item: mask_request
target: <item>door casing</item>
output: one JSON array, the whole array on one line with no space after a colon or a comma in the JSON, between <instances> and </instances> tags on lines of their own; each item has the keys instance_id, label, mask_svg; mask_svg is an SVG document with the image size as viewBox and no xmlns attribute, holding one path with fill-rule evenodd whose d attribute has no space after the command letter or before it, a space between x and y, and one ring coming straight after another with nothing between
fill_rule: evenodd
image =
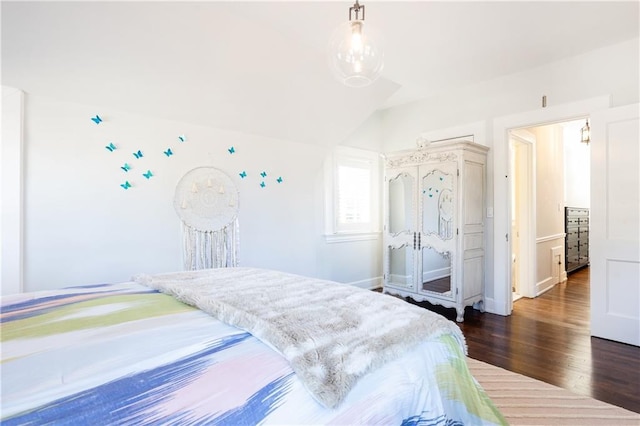
<instances>
[{"instance_id":1,"label":"door casing","mask_svg":"<svg viewBox=\"0 0 640 426\"><path fill-rule=\"evenodd\" d=\"M494 140L493 149L494 169L493 173L494 195L494 225L493 290L493 298L487 298L486 311L502 315L510 315L512 310L512 295L510 278L511 264L511 249L508 241L511 223L510 216L511 192L509 186L509 131L520 128L533 127L560 122L569 121L592 115L593 112L610 108L610 96L601 96L545 108L496 118L493 125L493 132Z\"/></svg>"}]
</instances>

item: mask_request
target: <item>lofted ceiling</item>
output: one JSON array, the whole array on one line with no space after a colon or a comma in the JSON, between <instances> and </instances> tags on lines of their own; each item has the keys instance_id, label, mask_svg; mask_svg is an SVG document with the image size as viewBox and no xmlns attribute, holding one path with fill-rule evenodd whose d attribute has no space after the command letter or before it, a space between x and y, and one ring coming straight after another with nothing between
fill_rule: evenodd
<instances>
[{"instance_id":1,"label":"lofted ceiling","mask_svg":"<svg viewBox=\"0 0 640 426\"><path fill-rule=\"evenodd\" d=\"M349 1L312 1L126 2L1 2L2 84L19 88L29 93L75 102L116 108L142 114L300 142L331 145L343 140L375 111L430 96L449 89L490 80L639 36L639 2L515 1L482 2L424 1L361 1L366 7L366 25L376 31L385 53L384 75L368 88L354 89L343 86L333 78L327 65L326 48L333 29L348 18Z\"/></svg>"}]
</instances>

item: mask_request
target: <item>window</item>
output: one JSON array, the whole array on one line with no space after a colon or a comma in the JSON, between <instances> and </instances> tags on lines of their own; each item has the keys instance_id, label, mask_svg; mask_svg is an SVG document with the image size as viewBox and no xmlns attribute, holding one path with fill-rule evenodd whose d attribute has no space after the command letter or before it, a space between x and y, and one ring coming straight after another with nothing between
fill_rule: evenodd
<instances>
[{"instance_id":1,"label":"window","mask_svg":"<svg viewBox=\"0 0 640 426\"><path fill-rule=\"evenodd\" d=\"M327 240L331 242L377 238L380 227L379 220L380 166L379 155L374 152L344 147L338 147L328 161L325 169L327 178L325 207L326 215L326 228Z\"/></svg>"}]
</instances>

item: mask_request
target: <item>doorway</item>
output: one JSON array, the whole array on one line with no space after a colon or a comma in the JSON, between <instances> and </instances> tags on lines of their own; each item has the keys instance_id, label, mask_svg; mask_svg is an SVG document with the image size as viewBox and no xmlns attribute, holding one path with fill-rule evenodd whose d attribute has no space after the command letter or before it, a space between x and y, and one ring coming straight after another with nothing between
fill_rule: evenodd
<instances>
[{"instance_id":1,"label":"doorway","mask_svg":"<svg viewBox=\"0 0 640 426\"><path fill-rule=\"evenodd\" d=\"M508 130L509 180L510 254L511 264L510 273L511 303L522 297L534 298L566 280L565 263L565 206L589 208L589 146L580 141L580 131L586 120L581 119Z\"/></svg>"}]
</instances>

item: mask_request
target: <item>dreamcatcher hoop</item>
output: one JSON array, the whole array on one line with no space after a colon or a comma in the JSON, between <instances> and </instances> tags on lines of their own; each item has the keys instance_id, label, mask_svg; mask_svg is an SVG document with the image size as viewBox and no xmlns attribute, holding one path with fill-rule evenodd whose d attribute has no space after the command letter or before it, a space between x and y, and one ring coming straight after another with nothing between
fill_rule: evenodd
<instances>
[{"instance_id":1,"label":"dreamcatcher hoop","mask_svg":"<svg viewBox=\"0 0 640 426\"><path fill-rule=\"evenodd\" d=\"M185 270L237 266L238 226L238 214L239 194L237 189L230 177L220 170L212 167L197 167L186 173L177 184L173 202L175 211L181 220L183 235L183 258Z\"/></svg>"}]
</instances>

